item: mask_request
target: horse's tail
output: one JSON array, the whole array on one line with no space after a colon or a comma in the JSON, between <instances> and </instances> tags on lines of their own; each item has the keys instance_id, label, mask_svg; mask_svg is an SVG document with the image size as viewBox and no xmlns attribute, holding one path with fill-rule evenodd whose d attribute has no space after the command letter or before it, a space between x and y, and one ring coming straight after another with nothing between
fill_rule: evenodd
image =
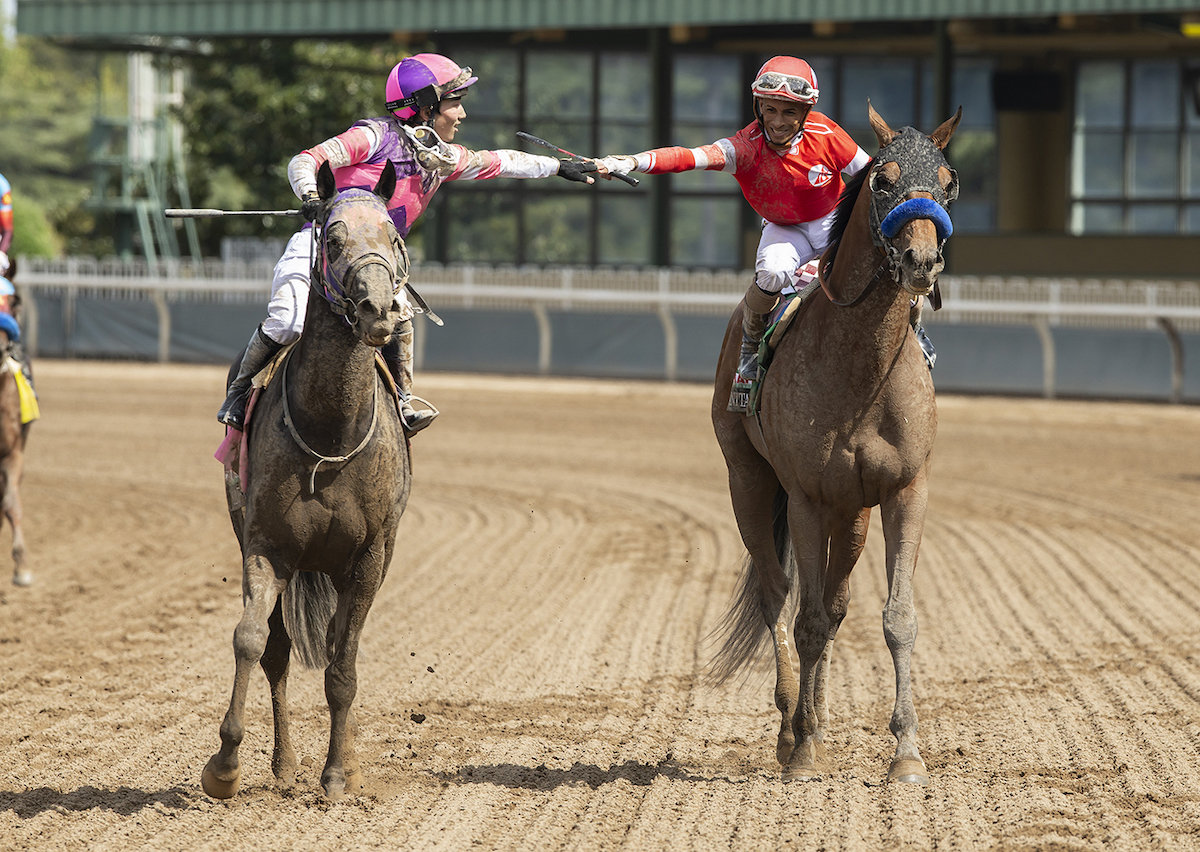
<instances>
[{"instance_id":1,"label":"horse's tail","mask_svg":"<svg viewBox=\"0 0 1200 852\"><path fill-rule=\"evenodd\" d=\"M329 577L322 573L307 571L297 571L293 575L283 593L282 613L285 628L292 642L292 649L298 660L307 668L322 669L329 665L330 651L328 643L329 627L336 608L337 594Z\"/></svg>"},{"instance_id":2,"label":"horse's tail","mask_svg":"<svg viewBox=\"0 0 1200 852\"><path fill-rule=\"evenodd\" d=\"M762 654L770 644L770 628L765 619L765 604L762 590L752 558L747 554L741 579L730 608L713 631L712 637L724 637L724 642L710 663L709 676L713 683L720 684L729 680L747 664ZM788 579L790 586L794 587L798 574L787 516L788 493L781 487L777 490L772 507L772 521L775 551ZM789 600L794 601L795 595L789 595Z\"/></svg>"}]
</instances>

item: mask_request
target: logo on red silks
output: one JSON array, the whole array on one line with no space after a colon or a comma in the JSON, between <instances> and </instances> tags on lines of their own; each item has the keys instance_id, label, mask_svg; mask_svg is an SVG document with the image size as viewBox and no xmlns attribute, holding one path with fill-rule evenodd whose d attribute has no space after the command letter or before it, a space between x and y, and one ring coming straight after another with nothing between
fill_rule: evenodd
<instances>
[{"instance_id":1,"label":"logo on red silks","mask_svg":"<svg viewBox=\"0 0 1200 852\"><path fill-rule=\"evenodd\" d=\"M833 172L826 166L822 164L817 164L810 168L808 175L808 180L813 187L822 187L828 184L833 178Z\"/></svg>"}]
</instances>

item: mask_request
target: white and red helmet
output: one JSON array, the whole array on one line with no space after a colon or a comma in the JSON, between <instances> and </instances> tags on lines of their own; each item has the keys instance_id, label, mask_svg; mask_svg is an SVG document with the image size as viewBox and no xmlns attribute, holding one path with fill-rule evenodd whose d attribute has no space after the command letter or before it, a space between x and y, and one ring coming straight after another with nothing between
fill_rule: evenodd
<instances>
[{"instance_id":1,"label":"white and red helmet","mask_svg":"<svg viewBox=\"0 0 1200 852\"><path fill-rule=\"evenodd\" d=\"M816 73L806 61L798 58L786 56L776 56L765 63L760 69L752 86L752 93L757 98L765 97L792 101L812 105L816 104L819 93Z\"/></svg>"},{"instance_id":2,"label":"white and red helmet","mask_svg":"<svg viewBox=\"0 0 1200 852\"><path fill-rule=\"evenodd\" d=\"M385 108L403 122L407 120L424 108L436 106L444 97L464 89L477 81L470 67L461 67L448 58L438 54L424 53L407 57L394 66L387 78L385 86Z\"/></svg>"}]
</instances>

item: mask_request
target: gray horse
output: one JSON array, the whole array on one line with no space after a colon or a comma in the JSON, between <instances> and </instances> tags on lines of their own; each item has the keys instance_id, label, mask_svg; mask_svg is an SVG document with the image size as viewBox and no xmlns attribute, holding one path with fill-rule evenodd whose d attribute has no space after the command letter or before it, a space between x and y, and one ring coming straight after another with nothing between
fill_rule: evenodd
<instances>
[{"instance_id":1,"label":"gray horse","mask_svg":"<svg viewBox=\"0 0 1200 852\"><path fill-rule=\"evenodd\" d=\"M918 746L909 665L917 630L912 584L924 523L929 465L937 423L934 387L910 319L911 301L932 295L943 263L942 244L952 229L945 209L957 194L957 178L941 154L961 117L961 111L928 136L908 127L896 132L868 105L868 118L881 146L874 161L845 189L833 231L836 242L819 264L823 288L802 307L779 345L763 385L759 419L725 410L741 342L741 308L733 314L723 346L711 410L715 431L727 463L732 504L749 557L738 595L723 624L726 640L714 663L717 678L731 677L771 638L776 662L775 702L782 716L776 751L786 780L818 777L830 768L824 743L828 720L826 682L833 640L849 604L849 576L864 547L871 507L881 506L889 594L883 612L884 635L895 662L896 700L890 727L898 742L888 779L924 783L928 777ZM789 646L789 621L792 613L799 672L794 671Z\"/></svg>"},{"instance_id":2,"label":"gray horse","mask_svg":"<svg viewBox=\"0 0 1200 852\"><path fill-rule=\"evenodd\" d=\"M376 365L376 350L389 339L398 317L395 284L406 272L406 254L385 207L397 182L390 162L373 191L351 189L338 193L331 170L324 164L318 174L318 191L324 203L319 251L303 334L256 402L248 428L247 482L227 486L230 514L242 549L244 613L234 632L236 670L231 702L220 729L221 747L203 769L202 786L207 795L224 799L236 795L240 782L239 750L248 682L255 663L261 663L270 687L275 732L272 771L280 784L293 784L298 762L289 736L286 683L292 649L306 666L325 666L325 690L330 713L330 741L320 785L331 800L361 788L361 774L354 746L355 723L351 706L357 690L356 660L362 627L392 558L397 526L412 487L409 449L391 386Z\"/></svg>"}]
</instances>

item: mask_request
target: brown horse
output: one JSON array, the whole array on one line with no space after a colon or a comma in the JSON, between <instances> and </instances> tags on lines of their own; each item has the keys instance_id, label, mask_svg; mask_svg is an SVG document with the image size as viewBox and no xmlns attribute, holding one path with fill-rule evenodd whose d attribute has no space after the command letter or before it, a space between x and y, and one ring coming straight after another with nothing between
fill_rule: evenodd
<instances>
[{"instance_id":1,"label":"brown horse","mask_svg":"<svg viewBox=\"0 0 1200 852\"><path fill-rule=\"evenodd\" d=\"M270 687L275 736L272 769L279 784L291 785L298 766L289 735L286 683L293 646L302 663L325 667L325 691L330 713L330 740L320 785L331 800L361 788L361 774L354 746L355 723L351 706L357 690L356 660L362 627L392 558L397 526L411 489L410 456L393 390L376 368L376 350L390 338L398 317L395 284L407 275L406 254L383 201L393 194L397 178L390 162L373 192L356 188L337 193L331 170L324 164L318 174L318 191L324 204L319 255L302 335L256 403L247 429L249 452L245 494L227 479L227 499L243 555L243 614L234 634L236 670L231 701L220 730L221 749L209 759L201 777L204 791L215 798L232 798L240 784L239 750L248 682L254 666L261 663Z\"/></svg>"},{"instance_id":2,"label":"brown horse","mask_svg":"<svg viewBox=\"0 0 1200 852\"><path fill-rule=\"evenodd\" d=\"M881 146L874 161L849 184L838 207L833 244L821 262L823 290L809 299L780 343L762 387L758 418L725 411L741 343L741 306L733 313L723 345L711 410L715 432L727 463L733 510L749 556L738 593L721 626L725 641L713 662L718 681L731 677L772 639L776 666L775 702L782 716L776 751L786 780L818 777L830 767L824 744L828 721L826 682L833 640L849 604L849 576L865 544L871 507L881 506L889 593L883 613L884 634L895 664L896 696L890 727L898 742L888 779L926 783L926 769L918 749L909 662L917 631L912 584L927 502L927 477L937 421L933 384L910 320L911 301L932 294L943 263L941 245L952 228L944 209L957 194L957 178L941 153L957 126L962 109L929 137L909 127L894 132L868 103L869 120ZM788 624L793 615L798 677L790 658Z\"/></svg>"},{"instance_id":3,"label":"brown horse","mask_svg":"<svg viewBox=\"0 0 1200 852\"><path fill-rule=\"evenodd\" d=\"M13 584L27 587L33 583L33 574L26 564L27 552L22 526L23 513L19 487L23 472L24 455L31 422L23 422L17 372L23 367L14 358L19 339L20 299L15 293L8 297L8 313L0 327L0 509L13 529L12 556L14 563ZM13 260L5 276L10 285L16 273L16 261Z\"/></svg>"}]
</instances>

